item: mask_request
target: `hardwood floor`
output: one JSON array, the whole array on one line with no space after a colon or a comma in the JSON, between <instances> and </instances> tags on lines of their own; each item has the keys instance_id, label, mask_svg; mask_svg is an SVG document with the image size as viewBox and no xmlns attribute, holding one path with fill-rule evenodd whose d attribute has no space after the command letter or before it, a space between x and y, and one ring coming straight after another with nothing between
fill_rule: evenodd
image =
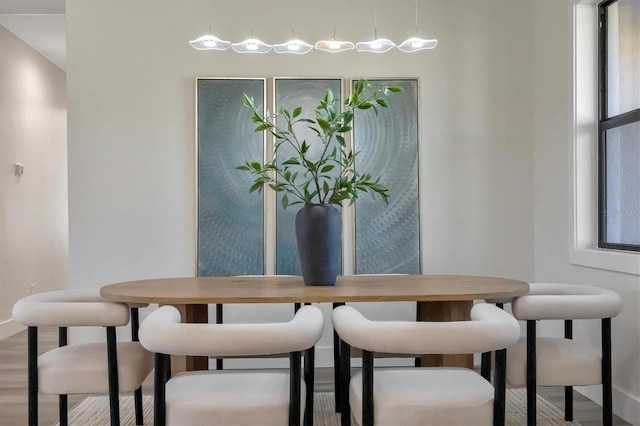
<instances>
[{"instance_id":1,"label":"hardwood floor","mask_svg":"<svg viewBox=\"0 0 640 426\"><path fill-rule=\"evenodd\" d=\"M22 426L27 424L27 376L26 372L27 360L27 343L26 330L6 339L0 341L0 424L7 426ZM585 426L594 426L601 425L601 407L575 391L574 394L574 420ZM46 426L55 424L58 419L58 396L39 395L39 424ZM333 370L329 368L318 368L316 374L316 391L333 391ZM57 329L39 329L39 352L43 352L57 346ZM564 398L564 388L540 388L540 394L563 410ZM69 397L69 410L85 398L85 395L74 395ZM143 385L143 393L152 395L152 374ZM630 424L616 417L613 424L619 426Z\"/></svg>"}]
</instances>

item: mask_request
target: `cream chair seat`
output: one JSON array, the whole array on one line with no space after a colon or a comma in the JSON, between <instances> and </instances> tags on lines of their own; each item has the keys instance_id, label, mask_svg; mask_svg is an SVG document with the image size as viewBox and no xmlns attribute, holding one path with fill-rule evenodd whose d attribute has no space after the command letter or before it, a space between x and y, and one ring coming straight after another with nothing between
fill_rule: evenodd
<instances>
[{"instance_id":1,"label":"cream chair seat","mask_svg":"<svg viewBox=\"0 0 640 426\"><path fill-rule=\"evenodd\" d=\"M351 346L363 349L363 371L350 379L349 390L350 407L353 417L343 417L343 426L351 419L358 425L490 425L504 420L504 405L494 397L496 391L490 383L470 369L441 367L400 368L376 369L374 375L373 362L373 353L436 354L462 354L504 349L517 341L520 331L517 321L507 313L492 305L482 303L474 306L471 312L471 321L433 322L389 321L371 321L350 306L337 307L333 312L333 324L347 351ZM495 375L503 375L505 370L498 368Z\"/></svg>"},{"instance_id":2,"label":"cream chair seat","mask_svg":"<svg viewBox=\"0 0 640 426\"><path fill-rule=\"evenodd\" d=\"M67 424L66 394L110 394L111 425L119 425L118 392L135 392L136 423L143 424L141 385L153 368L153 356L137 342L116 342L115 327L129 324L131 311L127 305L103 300L97 290L68 290L34 294L20 300L13 306L13 318L28 327L28 337L29 425L38 425L38 393L60 395L60 424ZM105 326L107 343L66 344L66 328L78 326ZM42 326L60 326L61 346L37 356L37 329ZM135 339L137 324L132 320L133 334ZM133 317L137 320L137 309Z\"/></svg>"},{"instance_id":3,"label":"cream chair seat","mask_svg":"<svg viewBox=\"0 0 640 426\"><path fill-rule=\"evenodd\" d=\"M44 394L109 394L107 352L107 345L103 343L89 343L91 344L63 346L45 353L38 358L38 390ZM142 349L138 342L118 342L117 348L119 391L128 392L138 389L152 370L153 361L150 353ZM73 372L73 380L69 379L69 372Z\"/></svg>"},{"instance_id":4,"label":"cream chair seat","mask_svg":"<svg viewBox=\"0 0 640 426\"><path fill-rule=\"evenodd\" d=\"M570 284L532 283L528 294L515 298L512 302L512 311L516 319L527 321L527 335L507 351L507 368L506 379L511 386L527 386L527 416L529 425L536 425L536 386L565 386L565 420L573 420L572 386L603 384L603 424L609 425L613 422L611 373L611 319L622 311L622 298L613 291L591 286ZM601 351L572 339L573 331L573 320L586 320L589 319L601 319L602 329L602 346ZM536 324L537 320L565 320L565 337L536 337Z\"/></svg>"},{"instance_id":5,"label":"cream chair seat","mask_svg":"<svg viewBox=\"0 0 640 426\"><path fill-rule=\"evenodd\" d=\"M164 306L155 311L145 319L140 330L140 341L144 347L156 353L155 414L156 424L220 425L248 424L253 425L299 424L304 412L305 390L304 381L301 375L301 352L313 348L320 338L323 328L323 317L320 310L313 306L302 306L290 322L259 324L192 324L182 323L179 311L171 306ZM290 369L288 373L254 370L213 370L182 373L169 379L169 355L188 355L220 357L238 357L275 354L290 353Z\"/></svg>"}]
</instances>

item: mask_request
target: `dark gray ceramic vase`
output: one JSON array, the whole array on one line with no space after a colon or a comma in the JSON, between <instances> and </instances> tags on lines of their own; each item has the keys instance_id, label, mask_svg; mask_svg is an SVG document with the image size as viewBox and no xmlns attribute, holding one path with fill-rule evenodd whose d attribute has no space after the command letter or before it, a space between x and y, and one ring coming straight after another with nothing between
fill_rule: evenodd
<instances>
[{"instance_id":1,"label":"dark gray ceramic vase","mask_svg":"<svg viewBox=\"0 0 640 426\"><path fill-rule=\"evenodd\" d=\"M311 286L335 285L336 279L340 269L342 221L340 212L333 206L326 204L305 205L297 214L295 222L297 243L304 283Z\"/></svg>"}]
</instances>

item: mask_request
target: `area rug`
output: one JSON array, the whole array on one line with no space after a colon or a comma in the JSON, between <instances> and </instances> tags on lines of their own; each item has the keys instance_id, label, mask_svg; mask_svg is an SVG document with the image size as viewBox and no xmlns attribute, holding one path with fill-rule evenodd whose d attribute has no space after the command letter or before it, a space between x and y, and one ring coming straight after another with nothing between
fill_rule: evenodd
<instances>
[{"instance_id":1,"label":"area rug","mask_svg":"<svg viewBox=\"0 0 640 426\"><path fill-rule=\"evenodd\" d=\"M110 425L108 398L100 396L87 398L69 412L69 425L78 426L106 426ZM334 395L330 392L316 392L314 402L314 426L340 426L340 416L334 412ZM511 426L526 425L526 392L522 389L508 389L507 394L507 402L506 425ZM538 395L537 402L537 424L541 426L568 425L580 425L576 422L565 422L563 418L563 412L545 399ZM133 402L133 397L120 397L121 426L135 425L135 420ZM145 424L153 425L153 398L145 395L143 403Z\"/></svg>"}]
</instances>

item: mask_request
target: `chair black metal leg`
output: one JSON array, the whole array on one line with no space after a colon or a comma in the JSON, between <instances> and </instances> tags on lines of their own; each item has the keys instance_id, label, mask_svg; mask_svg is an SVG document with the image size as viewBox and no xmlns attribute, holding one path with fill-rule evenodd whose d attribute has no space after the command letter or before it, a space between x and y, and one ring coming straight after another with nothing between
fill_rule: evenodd
<instances>
[{"instance_id":1,"label":"chair black metal leg","mask_svg":"<svg viewBox=\"0 0 640 426\"><path fill-rule=\"evenodd\" d=\"M362 426L373 426L374 422L374 403L373 374L373 353L368 351L363 350L363 357L362 364L363 362L362 377Z\"/></svg>"},{"instance_id":2,"label":"chair black metal leg","mask_svg":"<svg viewBox=\"0 0 640 426\"><path fill-rule=\"evenodd\" d=\"M59 422L60 426L68 426L68 397L66 394L62 394L58 396L59 402Z\"/></svg>"},{"instance_id":3,"label":"chair black metal leg","mask_svg":"<svg viewBox=\"0 0 640 426\"><path fill-rule=\"evenodd\" d=\"M603 425L608 426L613 424L612 397L612 370L611 347L611 318L604 318L602 321L602 383L603 395Z\"/></svg>"},{"instance_id":4,"label":"chair black metal leg","mask_svg":"<svg viewBox=\"0 0 640 426\"><path fill-rule=\"evenodd\" d=\"M165 388L166 382L168 381L170 374L170 356L165 354L156 353L155 356L154 391L154 426L164 426L166 423L166 411Z\"/></svg>"},{"instance_id":5,"label":"chair black metal leg","mask_svg":"<svg viewBox=\"0 0 640 426\"><path fill-rule=\"evenodd\" d=\"M491 373L492 353L490 352L485 352L481 354L481 375L485 380L490 381L491 381Z\"/></svg>"},{"instance_id":6,"label":"chair black metal leg","mask_svg":"<svg viewBox=\"0 0 640 426\"><path fill-rule=\"evenodd\" d=\"M565 398L565 421L573 421L573 386L565 386L564 390ZM564 320L564 337L567 339L573 339L573 324L572 320Z\"/></svg>"},{"instance_id":7,"label":"chair black metal leg","mask_svg":"<svg viewBox=\"0 0 640 426\"><path fill-rule=\"evenodd\" d=\"M67 346L68 342L68 328L66 327L59 327L58 330L58 346L60 347Z\"/></svg>"},{"instance_id":8,"label":"chair black metal leg","mask_svg":"<svg viewBox=\"0 0 640 426\"><path fill-rule=\"evenodd\" d=\"M142 388L140 387L134 391L134 399L135 417L136 425L144 425L143 407L142 392ZM139 308L131 308L130 311L131 322L131 326L132 342L138 342L139 340L138 334L139 328Z\"/></svg>"},{"instance_id":9,"label":"chair black metal leg","mask_svg":"<svg viewBox=\"0 0 640 426\"><path fill-rule=\"evenodd\" d=\"M292 352L290 355L290 385L289 389L290 395L289 420L289 426L295 426L300 424L301 398L301 352Z\"/></svg>"},{"instance_id":10,"label":"chair black metal leg","mask_svg":"<svg viewBox=\"0 0 640 426\"><path fill-rule=\"evenodd\" d=\"M537 389L536 378L536 320L527 320L527 360L526 364L527 394L527 426L536 426L536 393Z\"/></svg>"},{"instance_id":11,"label":"chair black metal leg","mask_svg":"<svg viewBox=\"0 0 640 426\"><path fill-rule=\"evenodd\" d=\"M144 423L143 405L142 392L142 387L140 387L134 391L134 397L135 417L136 425L143 425Z\"/></svg>"},{"instance_id":12,"label":"chair black metal leg","mask_svg":"<svg viewBox=\"0 0 640 426\"><path fill-rule=\"evenodd\" d=\"M68 426L68 399L67 395L59 395L59 420L60 426ZM61 347L68 345L68 327L58 327L58 346Z\"/></svg>"},{"instance_id":13,"label":"chair black metal leg","mask_svg":"<svg viewBox=\"0 0 640 426\"><path fill-rule=\"evenodd\" d=\"M334 328L333 332L334 358L334 384L335 406L335 412L340 414L341 410L341 405L340 403L342 395L341 378L341 356L340 341L339 337L337 333Z\"/></svg>"},{"instance_id":14,"label":"chair black metal leg","mask_svg":"<svg viewBox=\"0 0 640 426\"><path fill-rule=\"evenodd\" d=\"M28 422L29 426L38 426L38 373L37 356L38 352L37 333L37 327L28 327L28 409Z\"/></svg>"},{"instance_id":15,"label":"chair black metal leg","mask_svg":"<svg viewBox=\"0 0 640 426\"><path fill-rule=\"evenodd\" d=\"M422 313L421 311L422 305L420 302L416 302L416 322L420 322ZM422 358L420 357L415 357L414 362L414 367L418 368L422 367Z\"/></svg>"},{"instance_id":16,"label":"chair black metal leg","mask_svg":"<svg viewBox=\"0 0 640 426\"><path fill-rule=\"evenodd\" d=\"M223 304L216 304L216 324L223 324ZM216 358L216 370L223 370L224 367L222 358L218 358L217 360Z\"/></svg>"},{"instance_id":17,"label":"chair black metal leg","mask_svg":"<svg viewBox=\"0 0 640 426\"><path fill-rule=\"evenodd\" d=\"M341 403L340 403L342 396L341 392L342 390L340 385L341 375L341 358L340 354L341 350L340 345L340 341L339 337L337 333L334 328L333 333L333 345L334 351L333 356L334 364L334 384L335 406L335 412L340 413L341 411ZM333 303L332 308L334 309L339 306L344 305L344 303Z\"/></svg>"},{"instance_id":18,"label":"chair black metal leg","mask_svg":"<svg viewBox=\"0 0 640 426\"><path fill-rule=\"evenodd\" d=\"M314 393L315 373L314 369L315 361L315 347L312 347L305 351L304 358L304 376L306 391L304 421L304 426L313 426L314 397Z\"/></svg>"},{"instance_id":19,"label":"chair black metal leg","mask_svg":"<svg viewBox=\"0 0 640 426\"><path fill-rule=\"evenodd\" d=\"M505 422L506 396L506 349L502 349L495 352L494 390L495 393L494 398L494 426L504 426Z\"/></svg>"},{"instance_id":20,"label":"chair black metal leg","mask_svg":"<svg viewBox=\"0 0 640 426\"><path fill-rule=\"evenodd\" d=\"M574 409L573 398L573 386L564 386L565 404L565 415L564 419L568 422L573 421L573 413Z\"/></svg>"},{"instance_id":21,"label":"chair black metal leg","mask_svg":"<svg viewBox=\"0 0 640 426\"><path fill-rule=\"evenodd\" d=\"M116 332L115 327L111 326L106 327L107 341L107 351L108 373L109 393L111 426L120 426L119 409L119 385L118 376Z\"/></svg>"},{"instance_id":22,"label":"chair black metal leg","mask_svg":"<svg viewBox=\"0 0 640 426\"><path fill-rule=\"evenodd\" d=\"M138 335L139 329L139 309L137 308L130 308L130 317L131 327L132 341L136 342L139 341Z\"/></svg>"},{"instance_id":23,"label":"chair black metal leg","mask_svg":"<svg viewBox=\"0 0 640 426\"><path fill-rule=\"evenodd\" d=\"M351 414L349 396L350 366L351 357L350 356L350 345L340 339L340 376L339 380L340 394L340 400L341 426L350 426L351 422Z\"/></svg>"},{"instance_id":24,"label":"chair black metal leg","mask_svg":"<svg viewBox=\"0 0 640 426\"><path fill-rule=\"evenodd\" d=\"M488 381L491 382L492 358L492 352L486 352L481 354L481 367L480 371L483 378ZM494 305L501 309L505 308L503 303L497 303Z\"/></svg>"}]
</instances>

